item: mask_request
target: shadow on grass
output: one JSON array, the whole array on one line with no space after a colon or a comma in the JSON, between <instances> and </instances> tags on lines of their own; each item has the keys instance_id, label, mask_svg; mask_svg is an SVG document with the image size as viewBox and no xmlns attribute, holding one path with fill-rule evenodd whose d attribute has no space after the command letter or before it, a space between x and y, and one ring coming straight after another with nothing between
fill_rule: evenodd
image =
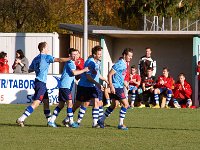
<instances>
[{"instance_id":1,"label":"shadow on grass","mask_svg":"<svg viewBox=\"0 0 200 150\"><path fill-rule=\"evenodd\" d=\"M0 126L8 126L13 127L11 126L16 127L18 126L15 122L14 124L12 123L0 123ZM25 124L25 127L47 127L47 125L35 125Z\"/></svg>"}]
</instances>

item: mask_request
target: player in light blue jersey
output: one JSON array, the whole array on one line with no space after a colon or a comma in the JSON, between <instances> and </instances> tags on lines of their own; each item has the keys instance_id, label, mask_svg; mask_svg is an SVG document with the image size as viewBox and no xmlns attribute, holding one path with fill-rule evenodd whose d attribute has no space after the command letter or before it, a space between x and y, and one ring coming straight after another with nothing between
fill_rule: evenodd
<instances>
[{"instance_id":1,"label":"player in light blue jersey","mask_svg":"<svg viewBox=\"0 0 200 150\"><path fill-rule=\"evenodd\" d=\"M80 70L76 70L76 67L75 62L77 57L76 56L78 52L78 50L71 48L69 50L69 54L72 60L69 61L65 63L64 69L61 78L61 82L59 90L59 102L58 106L54 109L53 114L48 124L51 127L57 127L57 124L56 126L55 121L60 112L63 108L65 104L66 101L67 105L67 116L69 119L69 126L75 128L79 127L78 126L73 120L73 113L72 109L73 105L72 98L72 93L71 93L75 78L75 75L79 75L83 73L88 71L88 67L83 68L85 69Z\"/></svg>"},{"instance_id":2,"label":"player in light blue jersey","mask_svg":"<svg viewBox=\"0 0 200 150\"><path fill-rule=\"evenodd\" d=\"M90 102L91 99L93 103L92 115L93 117L93 122L92 127L97 127L97 123L99 115L99 90L103 90L103 86L99 83L99 79L105 80L100 74L100 65L99 61L102 55L102 47L100 46L94 46L96 47L92 48L92 56L88 58L86 62L85 63L85 67L88 67L89 69L90 70L86 73L82 74L81 78L78 84L77 89L76 100L81 101L82 103L79 110L78 119L77 123L79 123L80 124L88 106Z\"/></svg>"},{"instance_id":3,"label":"player in light blue jersey","mask_svg":"<svg viewBox=\"0 0 200 150\"><path fill-rule=\"evenodd\" d=\"M40 54L34 58L30 66L29 67L29 73L31 72L35 72L36 74L35 82L34 83L34 87L35 93L33 98L34 100L32 104L25 109L25 111L20 118L17 119L16 122L19 126L24 127L24 120L33 113L33 112L40 104L42 101L44 104L44 113L47 119L50 118L51 115L49 107L49 100L46 85L48 70L51 63L58 62L65 62L71 59L72 58L54 58L53 56L49 55L48 56L49 48L48 50L48 45L46 42L42 42L38 44L38 48L40 52Z\"/></svg>"},{"instance_id":4,"label":"player in light blue jersey","mask_svg":"<svg viewBox=\"0 0 200 150\"><path fill-rule=\"evenodd\" d=\"M111 93L112 102L111 106L108 107L104 113L104 114L101 119L98 120L98 125L102 128L104 128L104 122L105 120L113 111L114 110L118 99L122 104L122 106L120 111L120 115L118 129L124 130L128 130L128 128L124 125L124 121L123 123L126 113L128 106L129 108L128 100L124 92L124 80L126 73L126 71L127 67L126 62L130 62L130 61L132 58L133 54L133 50L130 48L126 48L123 52L122 54L123 58L118 60L113 66L108 75L108 80Z\"/></svg>"}]
</instances>

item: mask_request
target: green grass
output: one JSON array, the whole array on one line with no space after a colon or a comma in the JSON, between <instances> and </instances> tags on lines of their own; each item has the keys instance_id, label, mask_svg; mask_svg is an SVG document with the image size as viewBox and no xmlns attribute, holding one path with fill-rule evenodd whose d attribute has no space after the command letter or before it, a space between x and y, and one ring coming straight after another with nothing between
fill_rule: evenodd
<instances>
[{"instance_id":1,"label":"green grass","mask_svg":"<svg viewBox=\"0 0 200 150\"><path fill-rule=\"evenodd\" d=\"M26 106L18 104L16 105L0 105L0 150L11 149L22 149L26 150L33 149L77 149L82 150L89 149L112 150L125 149L138 150L153 149L163 150L161 149L172 150L191 150L200 150L200 109L152 109L148 108L140 109L136 108L128 110L125 120L125 124L129 127L129 131L122 131L117 129L119 109L116 109L112 115L106 120L106 124L111 125L104 129L95 129L91 127L92 123L91 108L88 109L82 122L82 126L77 129L61 127L55 128L46 127L46 123L41 106L26 120L26 125L24 128L18 127L15 123L16 119L22 114ZM56 122L61 125L61 122L65 116L65 110L63 110L57 119ZM56 106L51 106L52 111ZM75 115L75 121L77 117L77 112Z\"/></svg>"}]
</instances>

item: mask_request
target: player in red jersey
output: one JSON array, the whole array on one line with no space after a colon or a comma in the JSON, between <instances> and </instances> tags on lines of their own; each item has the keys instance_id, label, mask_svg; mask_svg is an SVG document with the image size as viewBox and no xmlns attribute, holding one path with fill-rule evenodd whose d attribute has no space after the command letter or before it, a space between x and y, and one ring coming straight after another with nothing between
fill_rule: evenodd
<instances>
[{"instance_id":1,"label":"player in red jersey","mask_svg":"<svg viewBox=\"0 0 200 150\"><path fill-rule=\"evenodd\" d=\"M141 82L141 78L139 74L137 74L137 69L135 65L131 66L131 72L129 80L129 94L131 94L131 107L134 107L134 105L136 97L136 93L139 87Z\"/></svg>"},{"instance_id":2,"label":"player in red jersey","mask_svg":"<svg viewBox=\"0 0 200 150\"><path fill-rule=\"evenodd\" d=\"M166 95L166 102L165 107L168 108L169 101L171 100L172 96L172 90L174 82L173 78L169 75L169 69L166 67L164 67L163 70L163 75L159 76L158 79L157 84L156 82L156 87L157 87L154 91L154 97L156 105L152 107L155 108L160 108L159 101L159 96L160 94L164 94L165 97Z\"/></svg>"},{"instance_id":3,"label":"player in red jersey","mask_svg":"<svg viewBox=\"0 0 200 150\"><path fill-rule=\"evenodd\" d=\"M178 77L179 77L179 79L175 84L173 91L174 104L176 108L181 108L180 104L181 105L185 105L186 103L186 107L190 108L192 105L191 94L192 96L192 90L191 86L185 79L185 75L182 73L180 73Z\"/></svg>"}]
</instances>

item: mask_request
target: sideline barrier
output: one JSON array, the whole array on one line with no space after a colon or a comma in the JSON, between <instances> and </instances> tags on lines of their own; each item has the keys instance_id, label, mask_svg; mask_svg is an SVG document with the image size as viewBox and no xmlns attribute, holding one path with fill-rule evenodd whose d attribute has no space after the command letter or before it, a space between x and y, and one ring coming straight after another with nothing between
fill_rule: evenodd
<instances>
[{"instance_id":1,"label":"sideline barrier","mask_svg":"<svg viewBox=\"0 0 200 150\"><path fill-rule=\"evenodd\" d=\"M34 86L35 74L0 74L0 104L23 104L32 103L32 99L34 92ZM58 92L59 80L61 75L48 75L47 78L47 86L50 104L50 105L58 103Z\"/></svg>"}]
</instances>

